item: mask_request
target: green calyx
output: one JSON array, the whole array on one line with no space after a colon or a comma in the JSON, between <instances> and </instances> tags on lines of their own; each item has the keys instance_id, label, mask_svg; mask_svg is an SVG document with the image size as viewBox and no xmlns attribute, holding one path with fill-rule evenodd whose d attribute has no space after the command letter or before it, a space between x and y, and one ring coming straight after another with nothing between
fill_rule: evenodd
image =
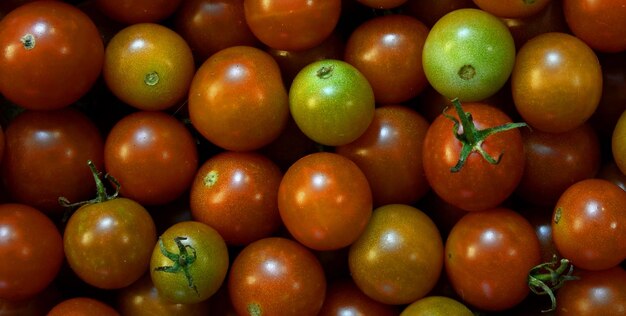
<instances>
[{"instance_id":1,"label":"green calyx","mask_svg":"<svg viewBox=\"0 0 626 316\"><path fill-rule=\"evenodd\" d=\"M188 238L185 237L175 237L174 240L179 251L178 253L171 252L166 249L161 238L159 238L159 246L162 254L173 262L173 265L169 266L161 266L154 269L156 271L170 273L178 273L183 272L188 283L189 288L193 289L196 294L199 295L196 285L194 283L193 278L189 270L191 265L196 261L197 257L195 248L189 245L183 245L182 242ZM187 249L191 250L189 253Z\"/></svg>"},{"instance_id":2,"label":"green calyx","mask_svg":"<svg viewBox=\"0 0 626 316\"><path fill-rule=\"evenodd\" d=\"M549 295L551 302L551 308L541 312L550 312L556 310L556 299L554 293L556 290L563 286L566 281L575 280L579 278L572 275L574 266L570 264L569 260L564 258L557 260L556 254L551 262L549 262L540 264L534 267L529 271L528 278L528 284L531 291L538 295Z\"/></svg>"},{"instance_id":3,"label":"green calyx","mask_svg":"<svg viewBox=\"0 0 626 316\"><path fill-rule=\"evenodd\" d=\"M458 119L444 112L443 115L447 118L453 121L454 125L453 131L456 137L462 144L461 154L456 165L451 168L451 172L455 173L461 170L470 154L474 152L478 153L488 162L495 165L499 163L504 153L500 153L498 157L494 158L482 148L483 142L490 136L494 134L517 128L527 126L527 123L508 123L501 125L484 129L477 129L473 121L471 113L465 112L458 98L451 100L460 119ZM459 132L460 127L462 127L463 132Z\"/></svg>"}]
</instances>

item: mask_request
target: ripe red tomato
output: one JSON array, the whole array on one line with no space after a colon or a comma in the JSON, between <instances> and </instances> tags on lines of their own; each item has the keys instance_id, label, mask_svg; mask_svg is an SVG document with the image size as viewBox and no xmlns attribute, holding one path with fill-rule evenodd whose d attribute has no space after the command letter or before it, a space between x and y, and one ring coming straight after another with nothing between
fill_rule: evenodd
<instances>
[{"instance_id":1,"label":"ripe red tomato","mask_svg":"<svg viewBox=\"0 0 626 316\"><path fill-rule=\"evenodd\" d=\"M0 257L7 259L0 261L0 299L15 301L33 297L50 285L59 272L64 259L63 245L61 234L54 224L45 214L34 208L26 205L10 203L11 204L0 204Z\"/></svg>"},{"instance_id":2,"label":"ripe red tomato","mask_svg":"<svg viewBox=\"0 0 626 316\"><path fill-rule=\"evenodd\" d=\"M552 0L533 0L529 1L509 0L500 1L478 0L472 0L479 8L496 16L504 18L517 18L534 16L544 9Z\"/></svg>"},{"instance_id":3,"label":"ripe red tomato","mask_svg":"<svg viewBox=\"0 0 626 316\"><path fill-rule=\"evenodd\" d=\"M404 102L418 95L426 86L427 82L422 63L422 50L429 31L425 25L415 18L404 15L388 15L371 19L361 24L351 33L346 44L344 60L357 68L366 78L371 85L374 92L376 102L380 104L388 104Z\"/></svg>"},{"instance_id":4,"label":"ripe red tomato","mask_svg":"<svg viewBox=\"0 0 626 316\"><path fill-rule=\"evenodd\" d=\"M606 180L598 179L586 179L578 182L569 187L558 200L554 209L552 226L554 243L560 254L571 261L574 266L589 270L598 270L607 269L619 265L626 257L626 231L621 228L626 222L626 214L623 210L623 206L626 205L626 192L616 185Z\"/></svg>"},{"instance_id":5,"label":"ripe red tomato","mask_svg":"<svg viewBox=\"0 0 626 316\"><path fill-rule=\"evenodd\" d=\"M626 32L626 1L622 0L607 0L603 1L581 0L563 0L563 9L567 23L574 35L586 43L595 50L606 52L620 52L626 50L626 37L622 35Z\"/></svg>"},{"instance_id":6,"label":"ripe red tomato","mask_svg":"<svg viewBox=\"0 0 626 316\"><path fill-rule=\"evenodd\" d=\"M115 124L107 136L104 148L104 162L107 172L117 179L121 185L121 194L143 205L153 205L164 204L175 200L187 191L192 182L198 166L198 152L195 140L190 132L183 124L175 118L162 112L139 111L124 117Z\"/></svg>"},{"instance_id":7,"label":"ripe red tomato","mask_svg":"<svg viewBox=\"0 0 626 316\"><path fill-rule=\"evenodd\" d=\"M568 282L556 293L557 305L556 316L569 315L584 316L599 315L623 315L626 308L626 271L620 267L615 267L610 269L598 271L593 271L577 270L575 274L580 278L576 281Z\"/></svg>"},{"instance_id":8,"label":"ripe red tomato","mask_svg":"<svg viewBox=\"0 0 626 316\"><path fill-rule=\"evenodd\" d=\"M189 304L196 304L206 300L218 291L225 279L229 264L229 257L226 244L217 231L206 224L194 221L184 221L169 227L160 237L154 248L150 262L150 273L152 281L161 296L174 303Z\"/></svg>"},{"instance_id":9,"label":"ripe red tomato","mask_svg":"<svg viewBox=\"0 0 626 316\"><path fill-rule=\"evenodd\" d=\"M463 301L481 310L494 311L500 311L508 309L522 302L529 292L528 281L528 274L531 268L540 263L540 249L539 242L533 228L525 218L510 209L500 208L486 211L467 213L452 229L445 244L445 266L448 278L455 291Z\"/></svg>"},{"instance_id":10,"label":"ripe red tomato","mask_svg":"<svg viewBox=\"0 0 626 316\"><path fill-rule=\"evenodd\" d=\"M91 174L85 165L89 159L100 169L103 164L103 142L101 134L95 125L85 114L70 108L50 111L25 111L11 121L5 132L6 146L2 164L2 180L7 193L15 201L33 206L46 213L60 213L63 209L58 202L58 197L63 196L73 201L88 199L95 190Z\"/></svg>"},{"instance_id":11,"label":"ripe red tomato","mask_svg":"<svg viewBox=\"0 0 626 316\"><path fill-rule=\"evenodd\" d=\"M228 288L231 300L236 311L241 315L295 315L312 316L317 315L321 308L325 297L326 289L326 279L322 268L318 260L308 249L296 242L285 238L273 237L259 240L252 243L245 247L234 260L229 273Z\"/></svg>"},{"instance_id":12,"label":"ripe red tomato","mask_svg":"<svg viewBox=\"0 0 626 316\"><path fill-rule=\"evenodd\" d=\"M120 314L114 308L99 300L87 297L74 297L61 301L50 310L47 314L47 316L65 316L72 315L79 316L83 315L85 316L89 315L108 316L119 316Z\"/></svg>"},{"instance_id":13,"label":"ripe red tomato","mask_svg":"<svg viewBox=\"0 0 626 316\"><path fill-rule=\"evenodd\" d=\"M593 114L599 103L602 92L602 73L599 61L593 50L581 40L571 35L564 33L553 32L539 35L528 41L519 50L511 77L511 90L516 109L526 122L532 127L543 131L556 133L570 130L581 125Z\"/></svg>"},{"instance_id":14,"label":"ripe red tomato","mask_svg":"<svg viewBox=\"0 0 626 316\"><path fill-rule=\"evenodd\" d=\"M184 100L187 96L188 90L195 72L194 58L190 47L182 37L172 30L162 25L151 23L142 23L129 26L116 33L108 43L105 53L103 71L104 81L114 95L129 105L142 110L165 110Z\"/></svg>"},{"instance_id":15,"label":"ripe red tomato","mask_svg":"<svg viewBox=\"0 0 626 316\"><path fill-rule=\"evenodd\" d=\"M318 250L333 250L348 246L356 240L364 230L370 218L372 210L372 197L370 188L366 177L356 164L347 158L335 153L320 152L308 155L295 162L285 173L280 184L278 194L278 206L281 217L285 226L295 239L307 247Z\"/></svg>"},{"instance_id":16,"label":"ripe red tomato","mask_svg":"<svg viewBox=\"0 0 626 316\"><path fill-rule=\"evenodd\" d=\"M259 239L271 236L282 224L278 208L277 195L282 176L282 172L273 162L263 155L251 152L223 152L208 159L199 169L191 186L190 197L190 205L193 218L208 225L217 230L228 245L244 245Z\"/></svg>"},{"instance_id":17,"label":"ripe red tomato","mask_svg":"<svg viewBox=\"0 0 626 316\"><path fill-rule=\"evenodd\" d=\"M58 109L68 106L86 94L99 76L103 65L104 46L97 28L87 15L72 5L59 1L36 1L23 5L12 11L0 21L0 63L0 93L13 102L27 109Z\"/></svg>"},{"instance_id":18,"label":"ripe red tomato","mask_svg":"<svg viewBox=\"0 0 626 316\"><path fill-rule=\"evenodd\" d=\"M377 301L388 304L409 304L423 297L431 291L439 279L443 266L443 244L439 231L433 221L423 212L411 206L399 204L390 204L378 208L374 211L366 229L350 247L348 260L351 275L357 286L368 296Z\"/></svg>"},{"instance_id":19,"label":"ripe red tomato","mask_svg":"<svg viewBox=\"0 0 626 316\"><path fill-rule=\"evenodd\" d=\"M309 49L319 44L330 35L337 25L341 11L341 0L243 0L246 21L252 31L259 40L269 47L282 50L295 51Z\"/></svg>"},{"instance_id":20,"label":"ripe red tomato","mask_svg":"<svg viewBox=\"0 0 626 316\"><path fill-rule=\"evenodd\" d=\"M513 193L523 174L525 158L522 140L520 132L516 129L503 131L486 137L483 141L479 141L473 136L463 136L466 142L474 142L474 144L464 146L458 138L457 129L451 117L458 121L460 116L452 109L448 109L445 114L438 117L431 124L424 139L423 162L426 176L433 190L444 200L458 207L469 211L484 210L496 207ZM484 130L512 122L510 118L500 110L484 103L467 103L463 105L464 113L470 113L472 118L471 124L478 130ZM462 135L476 135L466 126L458 127ZM470 151L464 163L460 169L458 163L463 151ZM481 154L480 150L486 152L494 161L490 162Z\"/></svg>"},{"instance_id":21,"label":"ripe red tomato","mask_svg":"<svg viewBox=\"0 0 626 316\"><path fill-rule=\"evenodd\" d=\"M422 160L423 143L429 124L420 114L404 106L390 105L376 108L373 120L366 131L355 141L335 148L335 152L348 158L357 164L368 179L375 207L393 203L408 204L415 203L426 194L430 187L425 177Z\"/></svg>"},{"instance_id":22,"label":"ripe red tomato","mask_svg":"<svg viewBox=\"0 0 626 316\"><path fill-rule=\"evenodd\" d=\"M195 74L189 92L189 111L191 122L201 135L214 144L227 150L246 151L258 149L268 144L277 138L285 127L289 116L289 109L287 93L282 81L279 67L269 54L259 49L245 46L235 46L219 51L206 60Z\"/></svg>"},{"instance_id":23,"label":"ripe red tomato","mask_svg":"<svg viewBox=\"0 0 626 316\"><path fill-rule=\"evenodd\" d=\"M111 18L126 24L149 23L155 23L165 19L174 13L183 1L181 0L100 0L95 0L99 10L106 15Z\"/></svg>"}]
</instances>

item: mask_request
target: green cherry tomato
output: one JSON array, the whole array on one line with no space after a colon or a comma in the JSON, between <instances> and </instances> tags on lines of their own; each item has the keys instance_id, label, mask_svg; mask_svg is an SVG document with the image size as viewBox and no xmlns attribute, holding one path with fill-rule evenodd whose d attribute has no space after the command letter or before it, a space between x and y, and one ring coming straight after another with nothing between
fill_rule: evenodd
<instances>
[{"instance_id":1,"label":"green cherry tomato","mask_svg":"<svg viewBox=\"0 0 626 316\"><path fill-rule=\"evenodd\" d=\"M374 115L375 103L373 89L363 74L350 64L339 60L329 59L312 63L302 69L293 80L289 93L289 100L291 113L296 123L305 135L322 145L335 146L346 144L355 140L363 134L373 119Z\"/></svg>"},{"instance_id":2,"label":"green cherry tomato","mask_svg":"<svg viewBox=\"0 0 626 316\"><path fill-rule=\"evenodd\" d=\"M496 93L506 82L513 69L515 57L515 47L513 38L509 30L501 20L486 12L476 9L458 9L447 14L434 24L425 42L422 56L423 66L427 79L434 89L449 99L457 98L462 101L477 101L485 99Z\"/></svg>"},{"instance_id":3,"label":"green cherry tomato","mask_svg":"<svg viewBox=\"0 0 626 316\"><path fill-rule=\"evenodd\" d=\"M194 221L184 221L173 225L161 235L154 249L150 263L150 270L151 278L160 295L175 303L190 304L202 302L215 294L222 284L226 276L229 264L229 257L226 243L216 230L203 223Z\"/></svg>"}]
</instances>

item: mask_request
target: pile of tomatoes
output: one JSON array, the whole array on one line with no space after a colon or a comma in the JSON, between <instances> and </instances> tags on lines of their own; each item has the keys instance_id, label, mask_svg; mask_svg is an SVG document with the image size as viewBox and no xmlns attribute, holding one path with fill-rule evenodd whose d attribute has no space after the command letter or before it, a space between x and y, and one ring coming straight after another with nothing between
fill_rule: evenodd
<instances>
[{"instance_id":1,"label":"pile of tomatoes","mask_svg":"<svg viewBox=\"0 0 626 316\"><path fill-rule=\"evenodd\" d=\"M442 0L86 0L4 0L0 7L0 315L474 315L626 315L626 113L626 0Z\"/></svg>"}]
</instances>

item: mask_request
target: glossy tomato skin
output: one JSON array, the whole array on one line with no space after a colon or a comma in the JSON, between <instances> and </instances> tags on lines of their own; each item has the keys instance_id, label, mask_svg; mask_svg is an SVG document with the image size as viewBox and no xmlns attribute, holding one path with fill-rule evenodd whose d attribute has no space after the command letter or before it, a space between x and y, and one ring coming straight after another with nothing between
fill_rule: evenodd
<instances>
[{"instance_id":1,"label":"glossy tomato skin","mask_svg":"<svg viewBox=\"0 0 626 316\"><path fill-rule=\"evenodd\" d=\"M351 34L347 41L344 60L357 68L366 77L374 92L376 102L380 104L388 104L404 102L418 95L425 87L427 83L422 64L422 50L429 31L425 25L415 18L403 15L388 15L371 19L359 25Z\"/></svg>"},{"instance_id":2,"label":"glossy tomato skin","mask_svg":"<svg viewBox=\"0 0 626 316\"><path fill-rule=\"evenodd\" d=\"M194 58L190 47L184 39L174 31L164 26L153 23L140 23L126 27L113 36L106 47L103 71L104 80L112 93L125 103L142 110L165 110L175 105L187 96L188 90L195 72Z\"/></svg>"},{"instance_id":3,"label":"glossy tomato skin","mask_svg":"<svg viewBox=\"0 0 626 316\"><path fill-rule=\"evenodd\" d=\"M400 316L445 316L449 315L464 316L469 316L474 315L471 310L462 303L452 298L444 296L428 296L414 302L409 305L401 312Z\"/></svg>"},{"instance_id":4,"label":"glossy tomato skin","mask_svg":"<svg viewBox=\"0 0 626 316\"><path fill-rule=\"evenodd\" d=\"M445 266L447 275L455 291L464 302L481 310L494 311L500 311L508 309L522 302L529 292L527 281L529 270L540 263L540 245L533 228L525 218L510 209L499 208L480 212L471 212L464 216L453 228L448 237L445 247Z\"/></svg>"},{"instance_id":5,"label":"glossy tomato skin","mask_svg":"<svg viewBox=\"0 0 626 316\"><path fill-rule=\"evenodd\" d=\"M253 34L245 20L243 5L243 1L239 0L222 0L218 1L210 0L185 0L181 5L174 15L174 28L187 42L191 48L198 64L200 64L213 54L218 51L229 47L241 45L250 46L257 46L259 41Z\"/></svg>"},{"instance_id":6,"label":"glossy tomato skin","mask_svg":"<svg viewBox=\"0 0 626 316\"><path fill-rule=\"evenodd\" d=\"M497 158L502 153L501 161L497 164L491 164L476 152L470 154L464 166L457 173L452 173L450 169L455 166L459 158L462 146L460 141L456 138L453 129L453 121L441 115L434 120L428 130L424 141L423 158L424 170L429 183L435 192L445 201L468 211L486 210L497 206L511 195L520 181L524 170L525 158L522 140L520 131L516 129L494 134L486 138L482 144L482 148L493 157ZM493 127L512 122L510 118L500 110L484 103L465 103L462 108L472 115L475 126L479 129ZM452 109L448 109L446 113L458 119L456 112Z\"/></svg>"},{"instance_id":7,"label":"glossy tomato skin","mask_svg":"<svg viewBox=\"0 0 626 316\"><path fill-rule=\"evenodd\" d=\"M26 109L59 109L70 105L88 92L99 76L103 65L104 46L97 28L87 15L72 5L59 1L37 1L25 4L14 10L0 21L0 50L12 53L3 53L0 57L0 91L6 98Z\"/></svg>"},{"instance_id":8,"label":"glossy tomato skin","mask_svg":"<svg viewBox=\"0 0 626 316\"><path fill-rule=\"evenodd\" d=\"M244 0L244 11L247 24L258 39L266 45L276 49L295 51L309 49L319 44L331 34L338 22L341 11L341 0L271 0L267 1L259 0Z\"/></svg>"},{"instance_id":9,"label":"glossy tomato skin","mask_svg":"<svg viewBox=\"0 0 626 316\"><path fill-rule=\"evenodd\" d=\"M573 265L588 270L598 270L607 269L619 265L626 257L626 232L622 228L626 220L626 214L622 211L626 201L626 192L616 185L606 180L598 179L587 179L578 182L569 187L561 196L555 206L552 220L553 238L557 249L562 256L569 259Z\"/></svg>"},{"instance_id":10,"label":"glossy tomato skin","mask_svg":"<svg viewBox=\"0 0 626 316\"><path fill-rule=\"evenodd\" d=\"M66 225L63 237L64 248L68 264L77 275L88 284L101 289L118 289L128 286L140 278L148 269L151 254L156 241L156 232L155 225L150 215L143 206L132 200L125 198L117 198L108 201L91 204L86 204L73 213Z\"/></svg>"},{"instance_id":11,"label":"glossy tomato skin","mask_svg":"<svg viewBox=\"0 0 626 316\"><path fill-rule=\"evenodd\" d=\"M370 218L372 211L372 199L371 190L366 177L356 164L347 158L335 153L320 152L307 155L294 163L286 172L281 181L278 192L278 207L283 223L294 238L307 247L318 250L333 250L348 246L354 242L364 230Z\"/></svg>"},{"instance_id":12,"label":"glossy tomato skin","mask_svg":"<svg viewBox=\"0 0 626 316\"><path fill-rule=\"evenodd\" d=\"M192 182L198 166L198 152L195 140L186 126L175 118L163 112L139 111L126 116L115 124L107 136L104 148L104 162L107 172L117 179L121 185L121 195L134 200L143 205L154 205L163 204L173 201L186 192Z\"/></svg>"},{"instance_id":13,"label":"glossy tomato skin","mask_svg":"<svg viewBox=\"0 0 626 316\"><path fill-rule=\"evenodd\" d=\"M206 300L218 291L225 279L229 264L229 257L226 243L216 230L206 224L194 221L187 221L175 224L169 228L159 237L159 241L154 248L150 262L150 272L151 278L160 295L171 302L185 304L196 304ZM187 266L187 273L181 268L171 271L185 259L192 260ZM177 255L178 261L173 260L164 254L161 248L161 241L167 253ZM185 249L186 259L182 257L184 253L180 249L181 244Z\"/></svg>"},{"instance_id":14,"label":"glossy tomato skin","mask_svg":"<svg viewBox=\"0 0 626 316\"><path fill-rule=\"evenodd\" d=\"M183 1L181 0L99 0L95 0L98 9L109 17L125 24L150 23L160 22L174 13Z\"/></svg>"},{"instance_id":15,"label":"glossy tomato skin","mask_svg":"<svg viewBox=\"0 0 626 316\"><path fill-rule=\"evenodd\" d=\"M231 300L237 313L241 315L317 315L321 308L325 297L326 289L326 281L323 270L317 258L306 248L293 240L277 237L270 237L253 242L244 248L235 259L231 266L228 282L228 288Z\"/></svg>"},{"instance_id":16,"label":"glossy tomato skin","mask_svg":"<svg viewBox=\"0 0 626 316\"><path fill-rule=\"evenodd\" d=\"M276 164L261 154L250 152L223 152L209 158L199 169L191 186L190 197L190 205L193 218L208 225L217 230L228 245L244 245L259 239L268 237L278 229L282 223L278 209L277 199L279 186L282 178L282 173Z\"/></svg>"},{"instance_id":17,"label":"glossy tomato skin","mask_svg":"<svg viewBox=\"0 0 626 316\"><path fill-rule=\"evenodd\" d=\"M219 51L205 61L195 74L189 91L189 111L191 122L201 135L214 144L225 149L235 151L246 151L258 149L268 144L277 138L285 127L289 116L289 109L287 93L282 81L279 67L269 54L257 48L245 46L235 46Z\"/></svg>"},{"instance_id":18,"label":"glossy tomato skin","mask_svg":"<svg viewBox=\"0 0 626 316\"><path fill-rule=\"evenodd\" d=\"M612 156L617 166L622 172L626 174L626 111L624 111L619 117L615 126L612 132L611 139L611 148Z\"/></svg>"},{"instance_id":19,"label":"glossy tomato skin","mask_svg":"<svg viewBox=\"0 0 626 316\"><path fill-rule=\"evenodd\" d=\"M543 10L552 0L524 1L511 0L499 1L477 0L472 1L481 9L499 17L506 18L516 18L529 17L537 14Z\"/></svg>"},{"instance_id":20,"label":"glossy tomato skin","mask_svg":"<svg viewBox=\"0 0 626 316\"><path fill-rule=\"evenodd\" d=\"M356 315L398 316L398 312L396 306L381 303L365 295L356 285L351 279L341 279L333 282L328 285L326 296L321 310L318 316Z\"/></svg>"},{"instance_id":21,"label":"glossy tomato skin","mask_svg":"<svg viewBox=\"0 0 626 316\"><path fill-rule=\"evenodd\" d=\"M2 180L5 188L14 201L30 205L46 213L60 213L63 209L58 202L58 198L62 196L72 201L85 200L92 196L95 189L92 176L86 166L87 160L92 160L98 168L102 167L104 144L100 131L84 113L68 108L48 111L25 111L13 120L6 130L6 146L2 164Z\"/></svg>"},{"instance_id":22,"label":"glossy tomato skin","mask_svg":"<svg viewBox=\"0 0 626 316\"><path fill-rule=\"evenodd\" d=\"M556 293L557 305L556 316L569 315L585 316L590 315L623 315L626 308L626 272L621 266L599 271L587 271L579 269L575 273L579 280L568 282Z\"/></svg>"},{"instance_id":23,"label":"glossy tomato skin","mask_svg":"<svg viewBox=\"0 0 626 316\"><path fill-rule=\"evenodd\" d=\"M575 182L594 177L600 168L601 156L599 140L593 128L586 123L572 130L561 133L549 133L538 130L522 129L521 131L525 149L526 159L524 173L515 193L525 201L535 205L548 206L553 206L564 191Z\"/></svg>"},{"instance_id":24,"label":"glossy tomato skin","mask_svg":"<svg viewBox=\"0 0 626 316\"><path fill-rule=\"evenodd\" d=\"M366 131L355 141L335 148L335 152L348 158L357 164L369 181L375 207L393 203L408 204L416 202L427 193L430 187L424 173L422 158L423 143L429 124L422 115L407 107L399 105L389 105L376 108L373 120Z\"/></svg>"},{"instance_id":25,"label":"glossy tomato skin","mask_svg":"<svg viewBox=\"0 0 626 316\"><path fill-rule=\"evenodd\" d=\"M15 301L33 297L50 285L59 272L64 259L63 244L60 232L55 225L47 216L37 209L23 204L10 203L0 205L0 255L7 259L0 262L0 299Z\"/></svg>"},{"instance_id":26,"label":"glossy tomato skin","mask_svg":"<svg viewBox=\"0 0 626 316\"><path fill-rule=\"evenodd\" d=\"M626 50L626 39L623 35L626 30L626 1L622 0L603 1L577 0L567 0L563 2L563 9L567 23L574 35L582 40L595 50L605 52L620 52Z\"/></svg>"},{"instance_id":27,"label":"glossy tomato skin","mask_svg":"<svg viewBox=\"0 0 626 316\"><path fill-rule=\"evenodd\" d=\"M349 266L352 277L358 287L367 295L377 301L387 304L408 304L423 297L433 289L438 280L443 268L443 243L439 232L433 221L423 212L409 205L397 204L390 204L375 209L366 229L356 242L350 246L349 255Z\"/></svg>"},{"instance_id":28,"label":"glossy tomato skin","mask_svg":"<svg viewBox=\"0 0 626 316\"><path fill-rule=\"evenodd\" d=\"M122 315L149 316L155 315L170 316L181 315L196 316L200 316L209 314L209 300L194 304L186 304L174 303L168 300L162 295L159 292L153 283L149 273L146 273L144 276L129 286L122 289L118 292L116 304L117 308Z\"/></svg>"},{"instance_id":29,"label":"glossy tomato skin","mask_svg":"<svg viewBox=\"0 0 626 316\"><path fill-rule=\"evenodd\" d=\"M593 50L581 40L569 34L556 32L552 32L539 35L530 40L520 48L511 77L511 87L513 99L516 108L524 120L532 127L543 131L556 133L567 131L579 126L589 119L598 106L602 92L602 71L597 57Z\"/></svg>"},{"instance_id":30,"label":"glossy tomato skin","mask_svg":"<svg viewBox=\"0 0 626 316\"><path fill-rule=\"evenodd\" d=\"M57 304L47 313L47 316L65 316L69 315L84 316L90 315L109 316L117 316L121 315L114 308L99 300L87 297L74 297L62 301Z\"/></svg>"},{"instance_id":31,"label":"glossy tomato skin","mask_svg":"<svg viewBox=\"0 0 626 316\"><path fill-rule=\"evenodd\" d=\"M478 101L483 100L493 95L504 86L512 71L515 60L515 47L513 38L508 29L501 20L482 10L467 8L453 11L444 16L432 27L424 44L424 49L422 54L424 70L429 83L441 94L450 99L457 98L462 101Z\"/></svg>"},{"instance_id":32,"label":"glossy tomato skin","mask_svg":"<svg viewBox=\"0 0 626 316\"><path fill-rule=\"evenodd\" d=\"M355 140L363 134L373 119L375 104L375 99L373 90L367 79L357 68L343 61L326 59L312 63L303 68L295 77L289 91L289 106L293 119L305 135L320 144L330 146L337 146L346 144Z\"/></svg>"}]
</instances>

